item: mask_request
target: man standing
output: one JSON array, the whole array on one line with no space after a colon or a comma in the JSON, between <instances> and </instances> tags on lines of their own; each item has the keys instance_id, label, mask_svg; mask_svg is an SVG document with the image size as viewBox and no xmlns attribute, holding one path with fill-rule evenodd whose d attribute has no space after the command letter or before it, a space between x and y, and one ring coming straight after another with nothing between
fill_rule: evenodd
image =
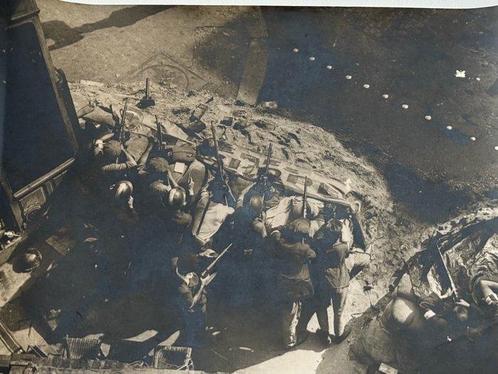
<instances>
[{"instance_id":1,"label":"man standing","mask_svg":"<svg viewBox=\"0 0 498 374\"><path fill-rule=\"evenodd\" d=\"M233 222L232 241L236 249L225 264L226 276L230 284L230 300L236 304L250 304L266 296L266 291L269 285L268 280L270 273L268 266L268 259L265 252L266 236L266 229L264 223L263 200L260 195L255 195L251 197L247 206L238 207L233 214Z\"/></svg>"},{"instance_id":2,"label":"man standing","mask_svg":"<svg viewBox=\"0 0 498 374\"><path fill-rule=\"evenodd\" d=\"M310 260L316 256L314 252L306 241L309 237L310 223L306 218L299 218L286 225L283 229L274 231L271 235L274 246L275 263L277 274L277 292L279 293L283 340L286 347L291 348L299 344L305 340L306 335L298 335L296 330L300 316L301 311L302 301L313 296L313 286L310 278L310 274L308 265Z\"/></svg>"},{"instance_id":3,"label":"man standing","mask_svg":"<svg viewBox=\"0 0 498 374\"><path fill-rule=\"evenodd\" d=\"M321 227L315 235L312 245L317 254L316 260L313 266L313 278L315 289L315 294L312 301L303 306L303 315L298 327L298 331L305 331L308 323L312 316L316 312L320 328L316 333L324 345L330 344L332 340L329 333L328 308L332 302L334 314L334 331L335 335L334 342L339 344L351 333L350 328L345 328L343 313L347 298L350 276L346 262L351 240L341 221L333 218Z\"/></svg>"}]
</instances>

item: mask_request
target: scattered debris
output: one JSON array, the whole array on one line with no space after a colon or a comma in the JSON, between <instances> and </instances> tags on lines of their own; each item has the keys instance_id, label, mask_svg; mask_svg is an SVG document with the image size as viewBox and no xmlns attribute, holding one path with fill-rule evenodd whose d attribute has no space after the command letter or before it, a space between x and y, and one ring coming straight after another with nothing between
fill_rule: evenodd
<instances>
[{"instance_id":1,"label":"scattered debris","mask_svg":"<svg viewBox=\"0 0 498 374\"><path fill-rule=\"evenodd\" d=\"M92 81L90 80L80 80L79 83L87 86L96 87L104 87L104 83Z\"/></svg>"},{"instance_id":2,"label":"scattered debris","mask_svg":"<svg viewBox=\"0 0 498 374\"><path fill-rule=\"evenodd\" d=\"M466 71L464 70L456 70L455 75L456 78L465 78L466 76Z\"/></svg>"},{"instance_id":3,"label":"scattered debris","mask_svg":"<svg viewBox=\"0 0 498 374\"><path fill-rule=\"evenodd\" d=\"M254 351L253 349L248 347L240 346L239 349L242 350L251 352L255 352Z\"/></svg>"},{"instance_id":4,"label":"scattered debris","mask_svg":"<svg viewBox=\"0 0 498 374\"><path fill-rule=\"evenodd\" d=\"M155 105L155 101L150 94L150 91L149 78L146 78L145 87L145 93L144 97L143 97L136 106L143 109Z\"/></svg>"},{"instance_id":5,"label":"scattered debris","mask_svg":"<svg viewBox=\"0 0 498 374\"><path fill-rule=\"evenodd\" d=\"M374 287L370 284L367 284L363 286L363 290L364 292L368 292L372 290L373 288Z\"/></svg>"},{"instance_id":6,"label":"scattered debris","mask_svg":"<svg viewBox=\"0 0 498 374\"><path fill-rule=\"evenodd\" d=\"M381 363L377 371L380 373L387 374L397 374L398 372L398 370L392 367L387 364L383 363Z\"/></svg>"},{"instance_id":7,"label":"scattered debris","mask_svg":"<svg viewBox=\"0 0 498 374\"><path fill-rule=\"evenodd\" d=\"M260 119L258 121L257 119L254 123L255 126L261 129L269 130L273 130L275 127L276 126L264 120Z\"/></svg>"},{"instance_id":8,"label":"scattered debris","mask_svg":"<svg viewBox=\"0 0 498 374\"><path fill-rule=\"evenodd\" d=\"M226 126L232 126L233 122L233 117L225 117L219 122L223 125Z\"/></svg>"},{"instance_id":9,"label":"scattered debris","mask_svg":"<svg viewBox=\"0 0 498 374\"><path fill-rule=\"evenodd\" d=\"M288 136L293 139L301 146L302 144L297 135L291 132L288 132Z\"/></svg>"},{"instance_id":10,"label":"scattered debris","mask_svg":"<svg viewBox=\"0 0 498 374\"><path fill-rule=\"evenodd\" d=\"M247 111L243 110L234 110L232 113L234 117L239 118L247 118Z\"/></svg>"},{"instance_id":11,"label":"scattered debris","mask_svg":"<svg viewBox=\"0 0 498 374\"><path fill-rule=\"evenodd\" d=\"M174 115L179 116L183 114L190 113L191 108L184 106L180 106L182 107L178 107L174 108L171 110Z\"/></svg>"},{"instance_id":12,"label":"scattered debris","mask_svg":"<svg viewBox=\"0 0 498 374\"><path fill-rule=\"evenodd\" d=\"M204 104L200 103L202 104L198 104L191 114L190 119L191 122L200 121L203 116L206 112L208 108L208 106Z\"/></svg>"},{"instance_id":13,"label":"scattered debris","mask_svg":"<svg viewBox=\"0 0 498 374\"><path fill-rule=\"evenodd\" d=\"M270 109L277 109L278 107L278 105L276 101L267 101L262 103L263 108Z\"/></svg>"},{"instance_id":14,"label":"scattered debris","mask_svg":"<svg viewBox=\"0 0 498 374\"><path fill-rule=\"evenodd\" d=\"M244 129L249 126L248 125L247 120L244 118L237 118L237 119L234 124L233 127L235 130L239 130Z\"/></svg>"}]
</instances>

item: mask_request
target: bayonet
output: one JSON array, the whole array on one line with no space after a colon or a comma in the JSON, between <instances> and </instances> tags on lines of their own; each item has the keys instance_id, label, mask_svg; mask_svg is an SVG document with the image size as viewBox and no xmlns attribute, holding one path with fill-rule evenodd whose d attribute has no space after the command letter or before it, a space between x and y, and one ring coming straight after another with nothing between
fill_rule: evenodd
<instances>
[{"instance_id":1,"label":"bayonet","mask_svg":"<svg viewBox=\"0 0 498 374\"><path fill-rule=\"evenodd\" d=\"M126 118L126 114L128 106L128 98L126 98L125 101L123 109L121 112L121 117L119 123L118 121L117 133L117 137L119 141L123 144L125 139L125 134Z\"/></svg>"},{"instance_id":2,"label":"bayonet","mask_svg":"<svg viewBox=\"0 0 498 374\"><path fill-rule=\"evenodd\" d=\"M437 253L437 256L440 262L442 269L451 289L452 289L453 293L452 294L452 298L456 301L460 300L461 298L453 278L444 259L444 257L440 249L438 236L441 234L439 233L435 236L434 246Z\"/></svg>"},{"instance_id":3,"label":"bayonet","mask_svg":"<svg viewBox=\"0 0 498 374\"><path fill-rule=\"evenodd\" d=\"M233 243L230 243L217 257L213 260L201 274L201 278L205 278L207 276L212 273L213 270L216 265L220 260L229 250L232 247Z\"/></svg>"},{"instance_id":4,"label":"bayonet","mask_svg":"<svg viewBox=\"0 0 498 374\"><path fill-rule=\"evenodd\" d=\"M159 145L159 150L162 150L163 148L163 142L162 129L162 125L157 116L156 114L155 119L156 125L157 137Z\"/></svg>"},{"instance_id":5,"label":"bayonet","mask_svg":"<svg viewBox=\"0 0 498 374\"><path fill-rule=\"evenodd\" d=\"M304 181L303 199L303 218L307 218L307 179L308 179L306 175Z\"/></svg>"},{"instance_id":6,"label":"bayonet","mask_svg":"<svg viewBox=\"0 0 498 374\"><path fill-rule=\"evenodd\" d=\"M220 153L216 134L215 129L213 124L211 124L211 129L213 140L215 152L216 161L217 165L217 175L220 181L225 192L224 195L226 205L228 205L228 198L230 198L232 202L235 202L236 200L231 191L230 187L227 182L222 158Z\"/></svg>"}]
</instances>

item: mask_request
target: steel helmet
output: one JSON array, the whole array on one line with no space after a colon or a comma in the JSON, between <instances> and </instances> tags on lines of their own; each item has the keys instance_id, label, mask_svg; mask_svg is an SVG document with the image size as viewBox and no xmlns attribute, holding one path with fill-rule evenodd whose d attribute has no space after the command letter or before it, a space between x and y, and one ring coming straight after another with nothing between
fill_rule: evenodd
<instances>
[{"instance_id":1,"label":"steel helmet","mask_svg":"<svg viewBox=\"0 0 498 374\"><path fill-rule=\"evenodd\" d=\"M264 204L262 196L258 194L254 194L256 195L251 196L249 201L249 205L254 211L258 213L262 211L263 210L263 206Z\"/></svg>"},{"instance_id":2,"label":"steel helmet","mask_svg":"<svg viewBox=\"0 0 498 374\"><path fill-rule=\"evenodd\" d=\"M42 256L39 250L35 248L29 248L28 250L17 258L15 265L15 271L24 272L30 272L40 266L42 260Z\"/></svg>"},{"instance_id":3,"label":"steel helmet","mask_svg":"<svg viewBox=\"0 0 498 374\"><path fill-rule=\"evenodd\" d=\"M112 186L111 185L111 190L113 194L114 200L117 202L127 202L132 195L133 193L133 185L130 181L124 180L118 182Z\"/></svg>"},{"instance_id":4,"label":"steel helmet","mask_svg":"<svg viewBox=\"0 0 498 374\"><path fill-rule=\"evenodd\" d=\"M165 158L161 157L154 157L149 160L148 167L149 171L153 173L167 173L168 171L168 166L169 166L168 162Z\"/></svg>"},{"instance_id":5,"label":"steel helmet","mask_svg":"<svg viewBox=\"0 0 498 374\"><path fill-rule=\"evenodd\" d=\"M304 218L298 218L289 223L288 227L291 232L295 234L305 236L309 236L310 230L310 221Z\"/></svg>"},{"instance_id":6,"label":"steel helmet","mask_svg":"<svg viewBox=\"0 0 498 374\"><path fill-rule=\"evenodd\" d=\"M179 208L185 206L187 202L186 199L186 194L185 190L181 187L177 186L179 187L173 187L165 197L167 197L167 202L166 200L167 205L172 207Z\"/></svg>"},{"instance_id":7,"label":"steel helmet","mask_svg":"<svg viewBox=\"0 0 498 374\"><path fill-rule=\"evenodd\" d=\"M118 158L121 154L122 150L121 149L121 144L119 141L115 140L110 140L106 142L105 142L103 146L103 152L104 156L110 159L114 159Z\"/></svg>"}]
</instances>

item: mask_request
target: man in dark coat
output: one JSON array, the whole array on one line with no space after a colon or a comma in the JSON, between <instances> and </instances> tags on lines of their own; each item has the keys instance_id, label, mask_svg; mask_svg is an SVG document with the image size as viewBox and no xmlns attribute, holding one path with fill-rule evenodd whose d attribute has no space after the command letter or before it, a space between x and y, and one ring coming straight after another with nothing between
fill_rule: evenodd
<instances>
[{"instance_id":1,"label":"man in dark coat","mask_svg":"<svg viewBox=\"0 0 498 374\"><path fill-rule=\"evenodd\" d=\"M264 223L263 200L260 195L254 195L249 201L248 205L239 207L235 211L233 215L233 224L232 239L235 249L223 265L225 283L230 285L226 290L229 301L235 305L250 304L266 296L266 290L271 287L269 279L268 256L265 250L266 246L266 229Z\"/></svg>"},{"instance_id":2,"label":"man in dark coat","mask_svg":"<svg viewBox=\"0 0 498 374\"><path fill-rule=\"evenodd\" d=\"M316 257L315 253L306 241L309 237L310 223L307 219L299 218L286 225L283 229L274 231L271 235L273 242L275 261L275 269L277 273L277 291L279 296L282 326L282 331L284 343L287 348L291 348L302 342L306 336L298 336L296 328L300 317L302 301L309 298L313 295L313 287L310 276L309 266L309 261Z\"/></svg>"},{"instance_id":3,"label":"man in dark coat","mask_svg":"<svg viewBox=\"0 0 498 374\"><path fill-rule=\"evenodd\" d=\"M334 313L334 322L335 342L338 343L344 340L350 334L350 329L345 329L343 317L343 312L345 307L350 279L349 269L346 265L346 259L349 249L349 238L343 238L342 231L343 222L333 218L318 230L313 239L312 247L317 252L317 257L313 265L313 281L315 288L315 294L312 300L303 306L302 318L298 327L299 332L307 329L306 327L313 314L316 312L320 328L317 333L321 341L326 345L330 344L331 340L329 333L329 326L327 309L332 302Z\"/></svg>"}]
</instances>

